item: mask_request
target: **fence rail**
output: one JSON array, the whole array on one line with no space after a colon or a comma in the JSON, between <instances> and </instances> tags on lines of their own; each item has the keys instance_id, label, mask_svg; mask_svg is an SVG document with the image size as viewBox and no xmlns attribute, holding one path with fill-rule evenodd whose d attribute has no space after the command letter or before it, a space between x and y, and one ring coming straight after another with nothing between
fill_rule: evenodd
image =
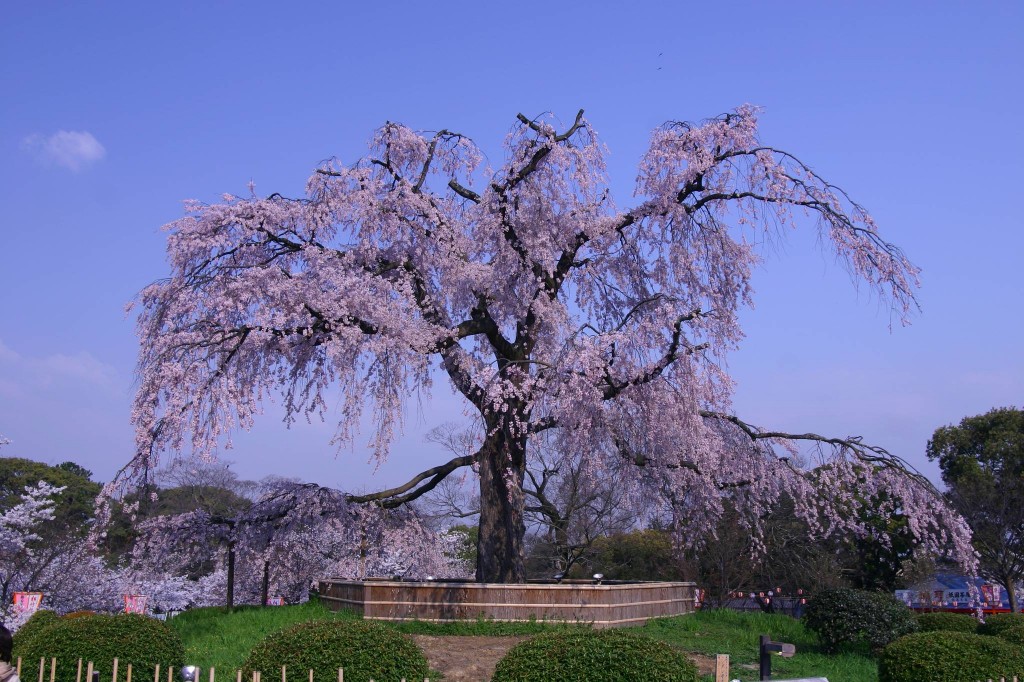
<instances>
[{"instance_id":1,"label":"fence rail","mask_svg":"<svg viewBox=\"0 0 1024 682\"><path fill-rule=\"evenodd\" d=\"M101 675L92 662L79 658L75 665L75 682L101 682ZM56 682L56 674L58 662L56 658L39 658L38 682ZM111 668L109 682L133 682L133 665L128 664L119 672L119 659L114 657ZM296 677L293 673L291 678L292 682L314 682L314 670L308 669L308 675L302 674ZM29 682L29 678L22 675L23 658L18 657L16 663L16 673L23 682ZM156 664L151 679L155 682L164 682L160 664ZM243 670L237 669L226 678L235 682L243 682ZM172 665L165 668L167 682L176 682L174 675L175 669ZM208 682L217 682L216 668L211 666L208 670ZM280 682L289 682L287 667L280 666ZM262 682L262 671L253 671L250 682ZM344 668L338 668L336 682L345 682ZM147 673L144 677L136 677L134 682L148 682L151 676ZM198 674L191 682L203 682ZM430 682L429 678L424 678L422 682ZM405 677L399 682L407 682ZM330 682L335 682L332 675ZM118 677L122 671L124 676ZM375 682L372 678L369 682Z\"/></svg>"}]
</instances>

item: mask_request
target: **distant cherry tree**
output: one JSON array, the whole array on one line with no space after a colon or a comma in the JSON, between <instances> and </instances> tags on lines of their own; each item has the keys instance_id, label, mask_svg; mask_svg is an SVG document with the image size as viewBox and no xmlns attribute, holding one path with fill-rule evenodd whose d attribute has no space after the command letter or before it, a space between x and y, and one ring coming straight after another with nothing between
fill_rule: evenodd
<instances>
[{"instance_id":1,"label":"distant cherry tree","mask_svg":"<svg viewBox=\"0 0 1024 682\"><path fill-rule=\"evenodd\" d=\"M853 278L885 299L900 322L914 309L918 271L897 247L883 239L867 211L797 158L757 141L757 109L746 106L698 124L670 122L655 130L640 162L632 208L617 208L606 184L603 148L582 112L563 130L550 118L517 117L499 168L482 167L482 154L472 141L457 132L422 133L388 122L373 136L370 154L352 164L330 161L311 174L305 197L232 197L214 205L190 204L187 216L167 226L171 275L141 291L139 385L133 412L139 450L120 478L146 477L167 448L213 452L232 429L251 427L267 396L279 394L288 420L315 417L336 421L338 446L353 443L364 412L372 413L375 429L369 445L378 459L386 458L410 396L427 395L438 370L478 420L484 437L475 452L432 464L402 485L349 499L393 508L416 499L461 468L474 467L480 479L479 581L523 581L524 479L530 442L544 432L596 476L616 461L631 465L616 474L623 489L656 487L672 503L682 538L714 528L728 498L756 534L760 518L786 493L816 533L864 532L855 509L884 489L905 513L916 539L931 551L952 549L969 562L969 532L924 479L894 455L856 439L785 433L752 425L732 412L733 381L723 361L742 339L738 312L752 301L751 272L759 260L756 246L807 216ZM831 466L835 494L822 499L792 454L801 440L819 445ZM333 388L340 390L340 407L328 408ZM872 474L860 481L864 462Z\"/></svg>"}]
</instances>

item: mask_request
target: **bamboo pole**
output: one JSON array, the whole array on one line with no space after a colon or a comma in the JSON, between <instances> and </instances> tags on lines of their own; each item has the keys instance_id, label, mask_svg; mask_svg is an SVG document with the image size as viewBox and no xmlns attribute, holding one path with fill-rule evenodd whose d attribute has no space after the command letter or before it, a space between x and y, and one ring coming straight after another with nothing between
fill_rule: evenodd
<instances>
[{"instance_id":1,"label":"bamboo pole","mask_svg":"<svg viewBox=\"0 0 1024 682\"><path fill-rule=\"evenodd\" d=\"M155 667L154 678L154 682L160 682L160 665L158 662Z\"/></svg>"},{"instance_id":2,"label":"bamboo pole","mask_svg":"<svg viewBox=\"0 0 1024 682\"><path fill-rule=\"evenodd\" d=\"M55 676L56 666L57 662L55 657L51 657L50 678L50 682L55 682Z\"/></svg>"},{"instance_id":3,"label":"bamboo pole","mask_svg":"<svg viewBox=\"0 0 1024 682\"><path fill-rule=\"evenodd\" d=\"M44 682L45 662L45 657L41 657L39 664L39 673L38 678L39 682Z\"/></svg>"},{"instance_id":4,"label":"bamboo pole","mask_svg":"<svg viewBox=\"0 0 1024 682\"><path fill-rule=\"evenodd\" d=\"M112 682L117 682L118 666L119 662L117 657L114 657L112 665Z\"/></svg>"},{"instance_id":5,"label":"bamboo pole","mask_svg":"<svg viewBox=\"0 0 1024 682\"><path fill-rule=\"evenodd\" d=\"M286 671L286 666L282 665L281 668L281 682L287 682Z\"/></svg>"},{"instance_id":6,"label":"bamboo pole","mask_svg":"<svg viewBox=\"0 0 1024 682\"><path fill-rule=\"evenodd\" d=\"M87 664L86 682L92 682L93 665L93 661L88 661Z\"/></svg>"},{"instance_id":7,"label":"bamboo pole","mask_svg":"<svg viewBox=\"0 0 1024 682\"><path fill-rule=\"evenodd\" d=\"M83 662L81 658L78 659L76 678L76 682L82 682L82 666Z\"/></svg>"},{"instance_id":8,"label":"bamboo pole","mask_svg":"<svg viewBox=\"0 0 1024 682\"><path fill-rule=\"evenodd\" d=\"M127 666L126 671L126 682L132 682L132 665L130 662Z\"/></svg>"}]
</instances>

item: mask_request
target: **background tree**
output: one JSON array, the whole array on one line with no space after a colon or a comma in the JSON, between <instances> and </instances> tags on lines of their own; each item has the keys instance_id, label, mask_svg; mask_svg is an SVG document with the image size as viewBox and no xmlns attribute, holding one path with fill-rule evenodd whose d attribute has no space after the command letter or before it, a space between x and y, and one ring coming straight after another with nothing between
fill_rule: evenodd
<instances>
[{"instance_id":1,"label":"background tree","mask_svg":"<svg viewBox=\"0 0 1024 682\"><path fill-rule=\"evenodd\" d=\"M918 271L895 246L883 240L866 210L791 154L759 143L755 108L747 106L699 124L670 122L655 131L639 168L634 207L620 211L612 200L604 175L603 148L581 111L568 127L519 115L498 169L480 168L482 154L466 136L446 130L424 135L392 122L375 133L370 155L351 166L331 161L313 172L306 197L232 198L215 205L192 204L189 215L169 226L170 275L141 292L139 386L133 412L139 450L121 477L145 478L166 448L212 452L231 428L251 426L264 397L278 391L288 418L327 414L327 388L338 385L343 396L336 441L350 443L365 408L374 411L377 429L370 445L378 458L386 457L407 396L428 390L437 368L478 419L484 439L474 452L431 466L400 486L350 499L394 508L420 497L458 469L472 466L479 474L478 580L497 582L524 581L525 478L528 442L552 429L560 450L599 472L615 458L632 464L620 478L622 488L670 489L678 525L694 530L714 528L728 496L757 532L760 517L786 493L799 513L838 533L851 526L843 510L858 503L849 493L820 498L792 459L787 443L811 441L830 449L838 480L855 479L854 462L873 463L865 493L886 490L901 500L922 543L936 548L953 542L969 562L968 534L928 483L897 458L858 439L764 431L731 413L731 380L722 361L743 335L737 317L752 295L750 276L758 257L753 245L774 237L799 214L807 214L854 278L887 299L899 321L912 310Z\"/></svg>"},{"instance_id":2,"label":"background tree","mask_svg":"<svg viewBox=\"0 0 1024 682\"><path fill-rule=\"evenodd\" d=\"M957 426L949 425L937 429L926 447L929 459L938 461L944 481L948 487L948 497L968 522L973 533L973 544L980 557L979 567L982 575L998 583L1006 589L1012 611L1019 612L1016 588L1024 577L1024 411L1009 407L994 409L982 415L964 418Z\"/></svg>"}]
</instances>

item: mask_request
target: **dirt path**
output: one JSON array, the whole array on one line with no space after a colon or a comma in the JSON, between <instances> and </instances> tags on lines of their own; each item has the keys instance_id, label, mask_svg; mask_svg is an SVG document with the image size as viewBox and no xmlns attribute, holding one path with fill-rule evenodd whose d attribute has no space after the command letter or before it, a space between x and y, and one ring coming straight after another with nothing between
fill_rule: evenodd
<instances>
[{"instance_id":1,"label":"dirt path","mask_svg":"<svg viewBox=\"0 0 1024 682\"><path fill-rule=\"evenodd\" d=\"M491 679L498 662L511 647L530 638L526 636L502 636L498 637L476 636L444 636L412 635L413 639L426 655L431 669L444 673L445 682L486 682Z\"/></svg>"},{"instance_id":2,"label":"dirt path","mask_svg":"<svg viewBox=\"0 0 1024 682\"><path fill-rule=\"evenodd\" d=\"M491 678L498 662L508 650L520 642L527 640L528 636L485 637L481 636L446 636L412 635L413 639L426 655L431 669L442 672L445 682L488 682ZM688 655L697 664L701 674L714 674L714 658L693 654Z\"/></svg>"}]
</instances>

